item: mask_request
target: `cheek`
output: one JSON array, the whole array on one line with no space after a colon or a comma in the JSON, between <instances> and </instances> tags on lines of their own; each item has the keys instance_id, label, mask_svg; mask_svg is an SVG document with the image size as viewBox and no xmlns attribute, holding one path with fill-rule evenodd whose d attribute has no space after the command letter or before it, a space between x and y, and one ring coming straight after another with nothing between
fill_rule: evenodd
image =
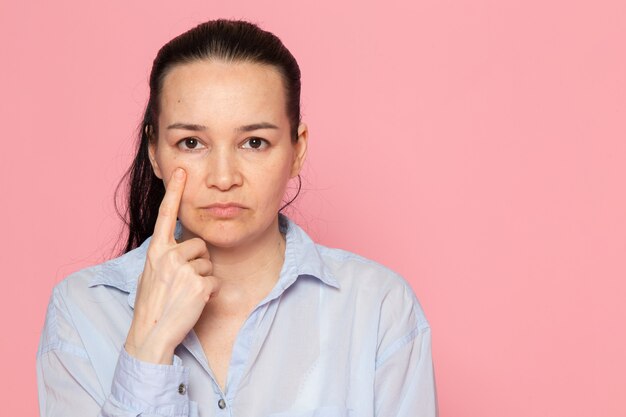
<instances>
[{"instance_id":1,"label":"cheek","mask_svg":"<svg viewBox=\"0 0 626 417\"><path fill-rule=\"evenodd\" d=\"M204 183L204 178L206 174L203 169L195 164L188 164L181 163L176 166L183 168L186 172L185 188L183 192L182 200L181 202L182 204L194 202L197 198L198 190L201 190Z\"/></svg>"},{"instance_id":2,"label":"cheek","mask_svg":"<svg viewBox=\"0 0 626 417\"><path fill-rule=\"evenodd\" d=\"M272 201L276 204L281 204L286 190L287 184L289 183L291 170L291 164L287 164L283 161L270 167L265 172L274 174L270 176L264 175L259 177L255 184L258 188L263 190L263 194L268 197L266 198Z\"/></svg>"},{"instance_id":3,"label":"cheek","mask_svg":"<svg viewBox=\"0 0 626 417\"><path fill-rule=\"evenodd\" d=\"M166 187L174 170L179 167L184 169L186 173L185 188L182 196L181 205L193 201L196 195L196 191L202 182L203 175L205 175L201 162L190 158L179 157L168 155L161 155L161 158L157 159L165 182Z\"/></svg>"},{"instance_id":4,"label":"cheek","mask_svg":"<svg viewBox=\"0 0 626 417\"><path fill-rule=\"evenodd\" d=\"M158 150L161 152L157 152L156 158L160 168L165 177L163 177L169 179L174 170L179 167L184 169L187 173L196 172L206 163L202 157L202 155L192 154L186 154L176 150L168 145L165 145Z\"/></svg>"}]
</instances>

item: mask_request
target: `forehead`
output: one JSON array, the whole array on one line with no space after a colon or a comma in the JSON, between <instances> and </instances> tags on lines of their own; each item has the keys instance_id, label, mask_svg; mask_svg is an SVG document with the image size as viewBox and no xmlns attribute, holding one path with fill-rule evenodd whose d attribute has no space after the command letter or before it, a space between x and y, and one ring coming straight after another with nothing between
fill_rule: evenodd
<instances>
[{"instance_id":1,"label":"forehead","mask_svg":"<svg viewBox=\"0 0 626 417\"><path fill-rule=\"evenodd\" d=\"M287 122L285 92L281 75L273 66L249 62L232 62L200 60L174 66L164 77L160 100L160 124L166 124L175 122L200 123L210 126L222 124L227 125L234 124L238 125L261 120L278 124Z\"/></svg>"}]
</instances>

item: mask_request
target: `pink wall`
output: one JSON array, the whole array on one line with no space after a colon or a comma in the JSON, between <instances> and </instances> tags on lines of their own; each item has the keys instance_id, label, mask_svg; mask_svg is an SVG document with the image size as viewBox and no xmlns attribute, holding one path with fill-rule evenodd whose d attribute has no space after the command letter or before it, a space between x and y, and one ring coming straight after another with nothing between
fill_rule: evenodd
<instances>
[{"instance_id":1,"label":"pink wall","mask_svg":"<svg viewBox=\"0 0 626 417\"><path fill-rule=\"evenodd\" d=\"M400 271L413 285L432 325L441 417L626 416L626 48L626 5L625 1L466 0L448 1L321 2L280 1L194 2L107 1L94 8L82 1L14 2L0 2L2 150L0 154L3 287L0 293L1 361L0 395L3 415L37 415L34 356L51 287L70 272L107 258L119 227L112 203L113 188L130 159L134 130L146 99L146 81L153 56L162 43L205 18L246 17L279 35L299 59L303 72L304 117L311 129L311 151L297 217L320 242L361 253Z\"/></svg>"}]
</instances>

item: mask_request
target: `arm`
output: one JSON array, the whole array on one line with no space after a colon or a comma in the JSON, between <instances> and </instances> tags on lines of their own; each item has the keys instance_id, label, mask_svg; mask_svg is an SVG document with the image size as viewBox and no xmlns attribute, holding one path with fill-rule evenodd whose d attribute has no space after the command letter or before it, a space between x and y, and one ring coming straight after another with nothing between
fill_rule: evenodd
<instances>
[{"instance_id":1,"label":"arm","mask_svg":"<svg viewBox=\"0 0 626 417\"><path fill-rule=\"evenodd\" d=\"M119 355L111 386L104 386L92 361L99 361L97 357L90 358L81 340L81 336L73 325L66 303L55 288L50 302L37 356L37 373L40 413L41 417L73 417L98 416L102 417L149 416L188 416L190 403L185 389L179 394L179 386L182 382L186 388L188 379L188 370L182 366L178 357L174 357L174 365L161 365L142 362L132 357L123 349Z\"/></svg>"},{"instance_id":2,"label":"arm","mask_svg":"<svg viewBox=\"0 0 626 417\"><path fill-rule=\"evenodd\" d=\"M422 329L415 329L415 334L406 335L410 340L405 342L400 339L396 351L389 354L381 363L377 364L375 380L375 416L398 417L437 417L437 405L435 383L431 352L431 333L429 327Z\"/></svg>"},{"instance_id":3,"label":"arm","mask_svg":"<svg viewBox=\"0 0 626 417\"><path fill-rule=\"evenodd\" d=\"M375 377L375 415L381 417L436 417L438 413L431 345L431 330L415 297L410 289L406 287L400 290L391 291L386 298L381 313L381 340L377 357Z\"/></svg>"}]
</instances>

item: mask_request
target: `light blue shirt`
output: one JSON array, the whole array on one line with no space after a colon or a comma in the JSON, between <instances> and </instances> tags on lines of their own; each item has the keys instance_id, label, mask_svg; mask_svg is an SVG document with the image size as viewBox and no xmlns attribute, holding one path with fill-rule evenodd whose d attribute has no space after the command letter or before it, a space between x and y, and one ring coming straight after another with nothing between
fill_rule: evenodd
<instances>
[{"instance_id":1,"label":"light blue shirt","mask_svg":"<svg viewBox=\"0 0 626 417\"><path fill-rule=\"evenodd\" d=\"M117 258L70 275L53 289L37 355L37 367L40 413L44 417L131 416L333 417L430 417L438 415L431 351L431 330L412 289L400 276L379 264L348 252L315 244L301 228L281 215L281 229L286 235L285 260L276 286L253 310L240 329L234 345L224 391L217 384L199 341L193 329L176 349L172 366L139 361L128 354L123 347L132 319L138 277L143 269L150 237L139 247Z\"/></svg>"}]
</instances>

